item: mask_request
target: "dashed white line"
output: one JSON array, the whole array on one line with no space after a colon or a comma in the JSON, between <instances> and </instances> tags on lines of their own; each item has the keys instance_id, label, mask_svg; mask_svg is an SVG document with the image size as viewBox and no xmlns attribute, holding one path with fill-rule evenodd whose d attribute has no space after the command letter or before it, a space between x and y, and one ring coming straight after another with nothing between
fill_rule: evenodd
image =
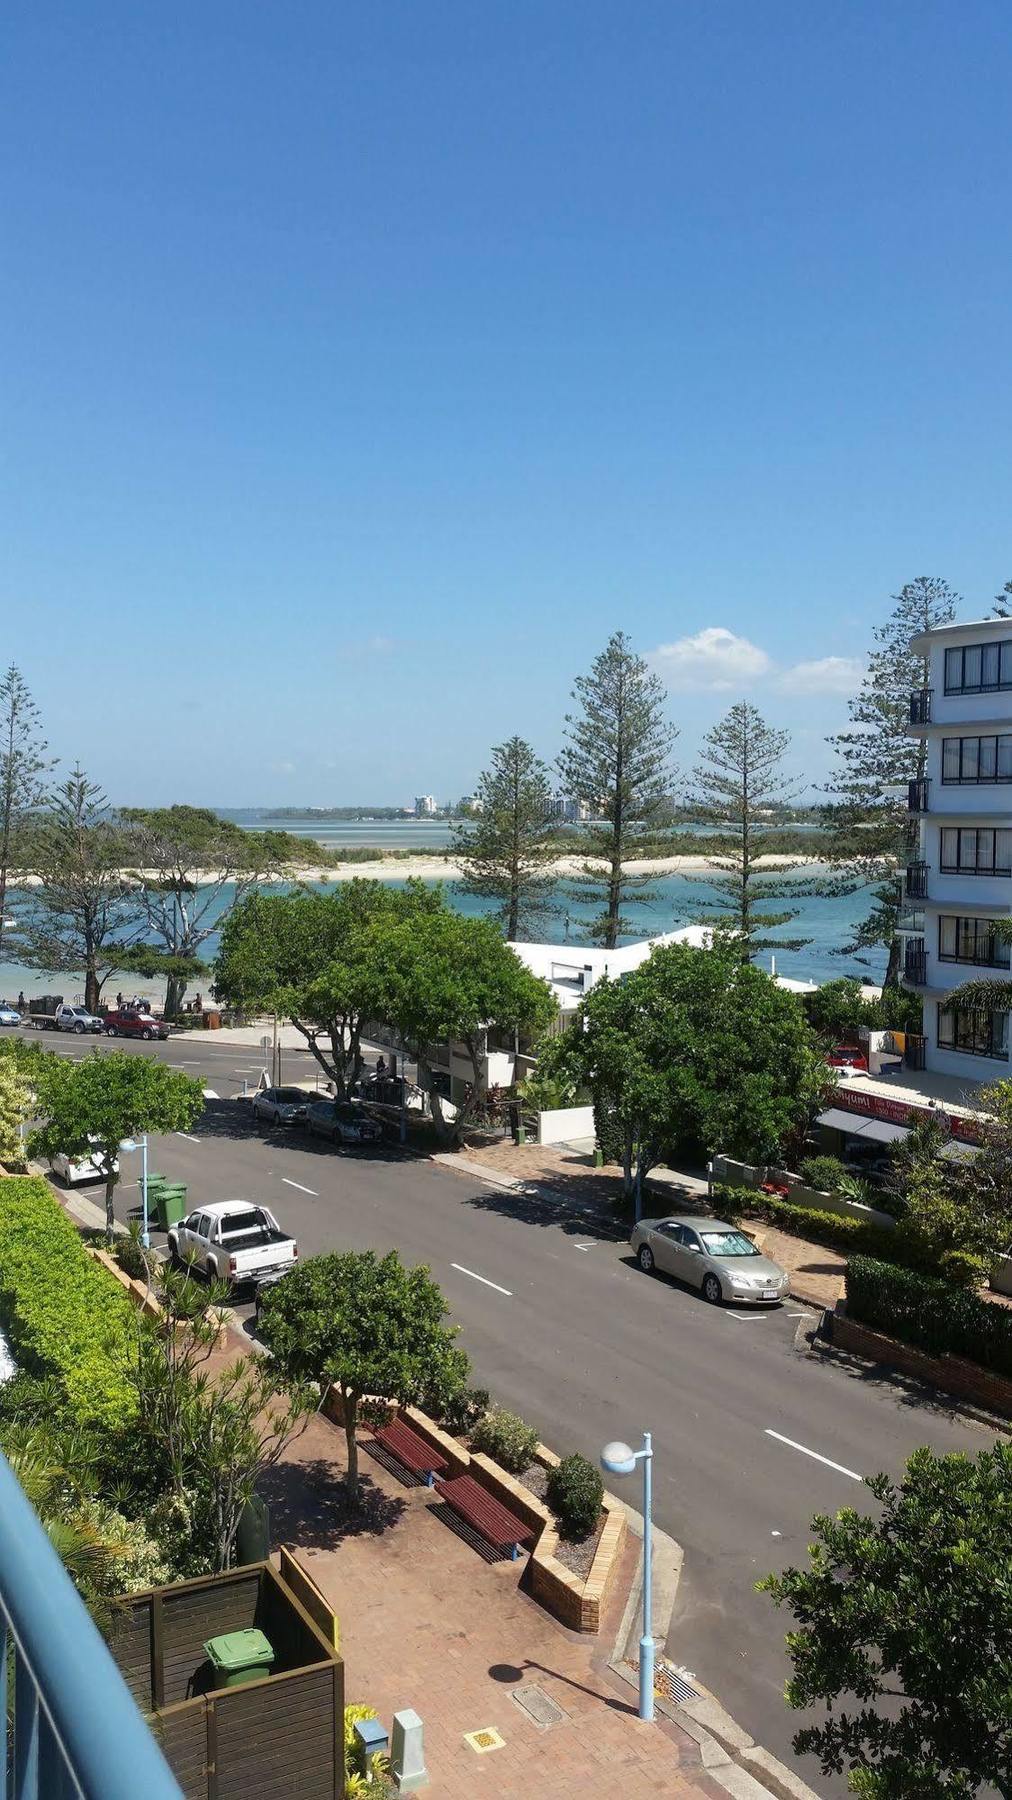
<instances>
[{"instance_id":1,"label":"dashed white line","mask_svg":"<svg viewBox=\"0 0 1012 1800\"><path fill-rule=\"evenodd\" d=\"M289 1178L281 1178L283 1183L313 1197L319 1197L318 1192L307 1187Z\"/></svg>"},{"instance_id":2,"label":"dashed white line","mask_svg":"<svg viewBox=\"0 0 1012 1800\"><path fill-rule=\"evenodd\" d=\"M508 1297L512 1297L512 1291L507 1289L492 1281L461 1265L454 1263L450 1266L456 1270Z\"/></svg>"},{"instance_id":3,"label":"dashed white line","mask_svg":"<svg viewBox=\"0 0 1012 1800\"><path fill-rule=\"evenodd\" d=\"M595 1246L594 1242L589 1242L584 1244L577 1244L573 1246L576 1250L587 1252Z\"/></svg>"},{"instance_id":4,"label":"dashed white line","mask_svg":"<svg viewBox=\"0 0 1012 1800\"><path fill-rule=\"evenodd\" d=\"M199 1138L183 1132L177 1132L173 1135L178 1135L186 1141L196 1144L199 1144L201 1140Z\"/></svg>"},{"instance_id":5,"label":"dashed white line","mask_svg":"<svg viewBox=\"0 0 1012 1800\"><path fill-rule=\"evenodd\" d=\"M767 1427L765 1434L791 1448L858 1482L864 1480L861 1475L807 1447Z\"/></svg>"}]
</instances>

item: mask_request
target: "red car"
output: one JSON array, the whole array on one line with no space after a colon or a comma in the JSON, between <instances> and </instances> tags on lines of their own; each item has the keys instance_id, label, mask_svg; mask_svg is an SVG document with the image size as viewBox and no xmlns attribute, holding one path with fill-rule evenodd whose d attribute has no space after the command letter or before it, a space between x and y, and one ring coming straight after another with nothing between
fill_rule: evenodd
<instances>
[{"instance_id":1,"label":"red car","mask_svg":"<svg viewBox=\"0 0 1012 1800\"><path fill-rule=\"evenodd\" d=\"M868 1073L869 1067L867 1058L863 1051L857 1046L844 1046L834 1047L827 1055L825 1060L832 1067L849 1069L861 1073Z\"/></svg>"},{"instance_id":2,"label":"red car","mask_svg":"<svg viewBox=\"0 0 1012 1800\"><path fill-rule=\"evenodd\" d=\"M113 1011L106 1015L104 1026L106 1034L110 1036L122 1035L150 1040L154 1039L165 1040L169 1035L169 1027L161 1020L148 1013L131 1010Z\"/></svg>"}]
</instances>

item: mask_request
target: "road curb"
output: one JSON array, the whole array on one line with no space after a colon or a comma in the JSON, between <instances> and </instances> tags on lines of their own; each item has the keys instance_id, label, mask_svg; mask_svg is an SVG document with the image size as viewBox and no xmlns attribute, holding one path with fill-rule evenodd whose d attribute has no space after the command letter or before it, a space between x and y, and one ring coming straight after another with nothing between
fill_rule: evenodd
<instances>
[{"instance_id":1,"label":"road curb","mask_svg":"<svg viewBox=\"0 0 1012 1800\"><path fill-rule=\"evenodd\" d=\"M821 1800L814 1790L756 1741L735 1720L694 1675L690 1681L698 1697L677 1704L658 1695L655 1708L696 1742L704 1770L729 1793L744 1800L756 1800L772 1794L779 1800ZM654 1579L655 1644L666 1644L684 1560L682 1546L655 1525L652 1532ZM642 1596L643 1563L642 1551L608 1664L610 1670L630 1686L638 1688L638 1669L629 1655L638 1647L637 1622ZM642 1540L643 1516L627 1506L626 1512L629 1529Z\"/></svg>"}]
</instances>

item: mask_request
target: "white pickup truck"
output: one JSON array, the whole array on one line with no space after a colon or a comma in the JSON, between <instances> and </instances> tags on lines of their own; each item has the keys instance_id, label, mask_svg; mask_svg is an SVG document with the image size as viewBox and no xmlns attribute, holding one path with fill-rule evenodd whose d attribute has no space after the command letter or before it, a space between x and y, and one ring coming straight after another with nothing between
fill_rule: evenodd
<instances>
[{"instance_id":1,"label":"white pickup truck","mask_svg":"<svg viewBox=\"0 0 1012 1800\"><path fill-rule=\"evenodd\" d=\"M169 1228L168 1247L172 1263L190 1265L210 1278L226 1281L233 1286L252 1285L255 1289L279 1279L298 1259L297 1241L283 1233L269 1208L236 1199L210 1203L190 1213L182 1222Z\"/></svg>"}]
</instances>

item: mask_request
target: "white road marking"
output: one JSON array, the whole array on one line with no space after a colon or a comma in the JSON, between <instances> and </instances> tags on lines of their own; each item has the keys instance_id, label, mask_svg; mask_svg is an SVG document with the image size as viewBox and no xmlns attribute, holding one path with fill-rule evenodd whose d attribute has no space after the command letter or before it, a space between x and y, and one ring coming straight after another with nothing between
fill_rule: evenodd
<instances>
[{"instance_id":1,"label":"white road marking","mask_svg":"<svg viewBox=\"0 0 1012 1800\"><path fill-rule=\"evenodd\" d=\"M800 1311L787 1314L788 1317L793 1318L811 1318L815 1315L809 1312Z\"/></svg>"},{"instance_id":2,"label":"white road marking","mask_svg":"<svg viewBox=\"0 0 1012 1800\"><path fill-rule=\"evenodd\" d=\"M302 1192L313 1197L319 1197L318 1192L310 1189L295 1181L288 1178L281 1178L283 1183L297 1189Z\"/></svg>"},{"instance_id":3,"label":"white road marking","mask_svg":"<svg viewBox=\"0 0 1012 1800\"><path fill-rule=\"evenodd\" d=\"M508 1297L512 1297L512 1291L508 1290L496 1283L459 1264L453 1263L452 1268L501 1293Z\"/></svg>"},{"instance_id":4,"label":"white road marking","mask_svg":"<svg viewBox=\"0 0 1012 1800\"><path fill-rule=\"evenodd\" d=\"M727 1310L724 1316L737 1322L757 1322L764 1321L769 1315L763 1312L754 1311L738 1312Z\"/></svg>"},{"instance_id":5,"label":"white road marking","mask_svg":"<svg viewBox=\"0 0 1012 1800\"><path fill-rule=\"evenodd\" d=\"M864 1479L861 1475L807 1447L767 1427L765 1434L846 1476L859 1482Z\"/></svg>"},{"instance_id":6,"label":"white road marking","mask_svg":"<svg viewBox=\"0 0 1012 1800\"><path fill-rule=\"evenodd\" d=\"M580 1251L587 1252L591 1248L595 1247L594 1241L583 1244L578 1244L574 1245L574 1248Z\"/></svg>"},{"instance_id":7,"label":"white road marking","mask_svg":"<svg viewBox=\"0 0 1012 1800\"><path fill-rule=\"evenodd\" d=\"M174 1133L187 1141L195 1144L199 1144L201 1140L194 1136L181 1132Z\"/></svg>"}]
</instances>

